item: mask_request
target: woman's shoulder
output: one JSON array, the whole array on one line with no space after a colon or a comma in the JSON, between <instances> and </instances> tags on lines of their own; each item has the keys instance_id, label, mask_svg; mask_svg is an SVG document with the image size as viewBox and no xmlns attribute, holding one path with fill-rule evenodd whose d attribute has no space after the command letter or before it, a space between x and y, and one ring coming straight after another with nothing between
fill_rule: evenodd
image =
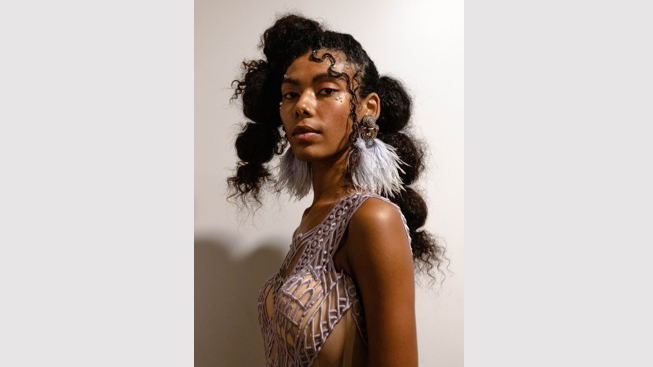
<instances>
[{"instance_id":1,"label":"woman's shoulder","mask_svg":"<svg viewBox=\"0 0 653 367\"><path fill-rule=\"evenodd\" d=\"M356 246L351 246L352 255L366 253L370 251L379 252L383 253L389 251L410 251L410 241L403 216L398 206L386 199L377 195L366 198L355 211L352 216L349 225L349 237Z\"/></svg>"},{"instance_id":2,"label":"woman's shoulder","mask_svg":"<svg viewBox=\"0 0 653 367\"><path fill-rule=\"evenodd\" d=\"M358 207L352 215L350 225L352 224L365 227L383 225L399 221L401 224L401 212L397 206L386 198L376 195L365 195L363 202Z\"/></svg>"}]
</instances>

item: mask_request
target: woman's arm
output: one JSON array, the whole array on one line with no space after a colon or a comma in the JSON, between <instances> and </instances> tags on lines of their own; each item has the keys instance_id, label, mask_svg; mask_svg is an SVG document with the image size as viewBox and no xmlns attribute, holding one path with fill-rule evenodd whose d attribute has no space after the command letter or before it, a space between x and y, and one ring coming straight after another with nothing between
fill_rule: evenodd
<instances>
[{"instance_id":1,"label":"woman's arm","mask_svg":"<svg viewBox=\"0 0 653 367\"><path fill-rule=\"evenodd\" d=\"M391 204L376 198L368 198L357 210L350 221L347 256L352 274L358 285L361 295L368 335L369 355L370 366L381 367L414 367L418 365L415 311L415 287L412 255L409 248L408 238L398 209Z\"/></svg>"}]
</instances>

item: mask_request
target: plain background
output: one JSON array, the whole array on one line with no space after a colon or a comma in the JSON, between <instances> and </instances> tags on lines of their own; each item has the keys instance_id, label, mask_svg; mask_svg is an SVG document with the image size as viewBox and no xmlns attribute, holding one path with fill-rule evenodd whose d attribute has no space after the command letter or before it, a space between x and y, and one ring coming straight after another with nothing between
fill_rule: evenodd
<instances>
[{"instance_id":1,"label":"plain background","mask_svg":"<svg viewBox=\"0 0 653 367\"><path fill-rule=\"evenodd\" d=\"M193 256L194 3L190 1L158 2L136 0L107 2L62 1L0 2L0 41L3 46L0 68L0 284L2 294L0 366L192 366L194 357ZM543 2L466 0L465 9L465 366L652 366L653 301L650 295L653 204L651 168L653 111L653 68L651 3L643 1L597 2L574 0Z\"/></svg>"},{"instance_id":2,"label":"plain background","mask_svg":"<svg viewBox=\"0 0 653 367\"><path fill-rule=\"evenodd\" d=\"M463 366L463 286L464 270L463 241L463 1L426 2L376 1L340 1L318 2L288 1L257 1L221 2L198 0L195 7L195 228L196 232L195 253L195 361L197 366L258 366L264 364L264 349L257 317L256 299L259 288L267 278L277 271L289 247L291 235L299 224L303 211L312 202L312 193L297 203L285 194L276 199L272 194L253 218L247 216L226 200L226 178L232 173L237 161L233 144L240 125L245 120L240 103L229 103L231 81L240 77L242 61L262 58L262 53L257 47L264 30L272 25L277 15L290 11L298 11L325 24L328 28L353 35L364 47L382 74L389 74L402 80L414 99L413 131L429 145L427 168L416 186L423 191L430 209L426 228L438 234L446 243L451 262L445 283L427 284L428 278L416 287L416 307L419 361L422 366Z\"/></svg>"}]
</instances>

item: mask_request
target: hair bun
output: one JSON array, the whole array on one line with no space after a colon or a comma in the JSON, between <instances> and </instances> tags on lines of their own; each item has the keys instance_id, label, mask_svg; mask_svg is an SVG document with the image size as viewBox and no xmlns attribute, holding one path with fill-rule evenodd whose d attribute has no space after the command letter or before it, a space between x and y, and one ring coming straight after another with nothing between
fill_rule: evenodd
<instances>
[{"instance_id":1,"label":"hair bun","mask_svg":"<svg viewBox=\"0 0 653 367\"><path fill-rule=\"evenodd\" d=\"M289 14L278 19L273 26L266 30L263 35L259 47L262 47L267 60L275 64L286 59L289 53L293 54L295 49L309 44L315 47L319 47L319 35L324 31L318 22L293 14Z\"/></svg>"},{"instance_id":2,"label":"hair bun","mask_svg":"<svg viewBox=\"0 0 653 367\"><path fill-rule=\"evenodd\" d=\"M260 164L270 161L274 153L274 148L276 145L276 140L270 139L270 135L274 134L275 130L270 130L267 126L250 122L246 124L243 130L237 137L235 144L238 156L243 162L256 164ZM252 149L252 146L256 146L258 149Z\"/></svg>"},{"instance_id":3,"label":"hair bun","mask_svg":"<svg viewBox=\"0 0 653 367\"><path fill-rule=\"evenodd\" d=\"M389 199L399 206L406 220L408 226L411 232L414 232L425 224L428 211L428 207L420 194L410 187L404 187L405 190Z\"/></svg>"},{"instance_id":4,"label":"hair bun","mask_svg":"<svg viewBox=\"0 0 653 367\"><path fill-rule=\"evenodd\" d=\"M378 79L377 92L381 100L381 114L377 122L381 130L385 133L389 134L402 130L407 124L411 115L411 101L410 97L405 90L400 81L388 76L383 76Z\"/></svg>"},{"instance_id":5,"label":"hair bun","mask_svg":"<svg viewBox=\"0 0 653 367\"><path fill-rule=\"evenodd\" d=\"M264 60L254 60L247 62L243 62L242 66L245 72L242 81L235 80L236 88L233 99L242 93L243 107L243 112L246 117L253 121L259 122L264 121L268 121L273 124L279 124L278 114L273 114L269 111L275 111L273 104L275 100L272 98L268 98L273 92L280 93L269 80L269 76L271 72L270 64Z\"/></svg>"}]
</instances>

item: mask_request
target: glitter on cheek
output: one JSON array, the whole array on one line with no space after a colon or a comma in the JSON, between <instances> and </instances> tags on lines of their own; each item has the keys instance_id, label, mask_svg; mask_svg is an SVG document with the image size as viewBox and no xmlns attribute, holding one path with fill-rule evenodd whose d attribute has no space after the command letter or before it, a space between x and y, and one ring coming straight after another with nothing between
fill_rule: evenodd
<instances>
[{"instance_id":1,"label":"glitter on cheek","mask_svg":"<svg viewBox=\"0 0 653 367\"><path fill-rule=\"evenodd\" d=\"M344 95L343 93L339 93L335 98L335 100L340 102L342 103L344 99Z\"/></svg>"}]
</instances>

